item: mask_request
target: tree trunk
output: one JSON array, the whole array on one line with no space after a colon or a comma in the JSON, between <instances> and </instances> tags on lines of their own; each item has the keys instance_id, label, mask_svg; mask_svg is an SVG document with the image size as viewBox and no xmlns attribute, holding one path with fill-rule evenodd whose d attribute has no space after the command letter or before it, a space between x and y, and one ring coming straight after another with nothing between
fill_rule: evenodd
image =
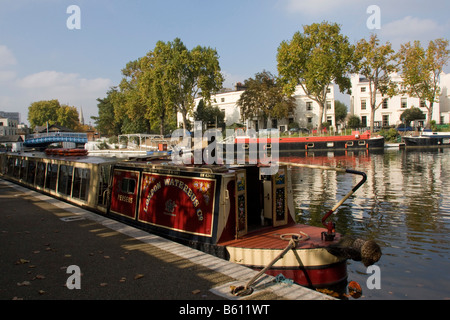
<instances>
[{"instance_id":1,"label":"tree trunk","mask_svg":"<svg viewBox=\"0 0 450 320\"><path fill-rule=\"evenodd\" d=\"M430 106L431 107L427 108L428 113L427 111L427 118L426 129L431 129L431 125L433 109L433 104L435 103L431 102L430 101Z\"/></svg>"},{"instance_id":2,"label":"tree trunk","mask_svg":"<svg viewBox=\"0 0 450 320\"><path fill-rule=\"evenodd\" d=\"M318 102L319 106L319 113L318 117L319 117L318 129L317 129L319 133L320 133L322 129L322 125L324 112L324 103L322 102Z\"/></svg>"}]
</instances>

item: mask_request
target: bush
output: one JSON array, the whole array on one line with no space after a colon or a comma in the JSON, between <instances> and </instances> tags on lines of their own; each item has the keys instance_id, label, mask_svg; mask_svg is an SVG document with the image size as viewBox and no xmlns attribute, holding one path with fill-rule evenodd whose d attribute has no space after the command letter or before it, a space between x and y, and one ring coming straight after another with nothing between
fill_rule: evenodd
<instances>
[{"instance_id":1,"label":"bush","mask_svg":"<svg viewBox=\"0 0 450 320\"><path fill-rule=\"evenodd\" d=\"M397 130L393 128L391 128L387 130L386 129L382 129L379 133L380 135L384 137L386 141L391 142L397 142L397 139L399 135Z\"/></svg>"}]
</instances>

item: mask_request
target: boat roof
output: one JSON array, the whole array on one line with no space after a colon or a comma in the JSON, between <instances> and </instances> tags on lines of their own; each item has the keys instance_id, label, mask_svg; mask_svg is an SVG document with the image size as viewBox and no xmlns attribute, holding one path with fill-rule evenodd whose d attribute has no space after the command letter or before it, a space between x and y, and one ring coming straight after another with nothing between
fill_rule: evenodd
<instances>
[{"instance_id":1,"label":"boat roof","mask_svg":"<svg viewBox=\"0 0 450 320\"><path fill-rule=\"evenodd\" d=\"M115 163L122 160L114 157L108 157L86 156L71 156L49 155L45 154L45 152L33 151L23 151L25 152L15 153L11 152L7 153L7 155L27 157L27 158L44 159L53 159L57 160L77 162L81 163L102 164Z\"/></svg>"}]
</instances>

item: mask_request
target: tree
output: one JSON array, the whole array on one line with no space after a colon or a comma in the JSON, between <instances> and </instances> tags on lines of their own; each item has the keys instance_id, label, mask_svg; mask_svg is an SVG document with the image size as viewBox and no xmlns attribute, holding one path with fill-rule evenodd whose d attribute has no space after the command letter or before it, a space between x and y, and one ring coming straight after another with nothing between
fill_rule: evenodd
<instances>
[{"instance_id":1,"label":"tree","mask_svg":"<svg viewBox=\"0 0 450 320\"><path fill-rule=\"evenodd\" d=\"M288 96L284 94L282 86L280 86L273 75L269 71L265 71L256 74L254 79L252 78L245 80L245 84L246 90L241 95L237 103L241 108L244 119L247 119L253 117L264 117L265 122L272 118L278 119L286 117L293 112L296 106L295 99L292 95ZM266 123L266 128L269 126Z\"/></svg>"},{"instance_id":2,"label":"tree","mask_svg":"<svg viewBox=\"0 0 450 320\"><path fill-rule=\"evenodd\" d=\"M82 130L82 126L79 121L79 115L77 109L73 107L66 105L61 105L58 100L54 99L52 100L46 100L34 102L29 106L28 111L28 119L32 128L39 126L43 126L47 125L58 124L66 127L75 131L79 131Z\"/></svg>"},{"instance_id":3,"label":"tree","mask_svg":"<svg viewBox=\"0 0 450 320\"><path fill-rule=\"evenodd\" d=\"M307 96L319 104L319 120L318 129L321 130L329 85L333 82L337 84L341 92L350 92L351 84L350 80L347 74L350 71L354 48L350 44L347 37L340 34L340 25L323 22L319 24L317 23L308 26L304 26L303 33L296 32L290 42L283 41L279 47L277 56L279 76L283 84L284 92L289 95L293 93L297 85L301 86Z\"/></svg>"},{"instance_id":4,"label":"tree","mask_svg":"<svg viewBox=\"0 0 450 320\"><path fill-rule=\"evenodd\" d=\"M397 70L395 65L396 55L389 42L382 46L376 34L372 34L368 42L364 38L358 42L355 49L355 53L354 72L363 75L368 82L369 92L369 104L371 109L370 126L370 131L373 132L374 128L374 122L375 112L381 105L386 97L391 97L395 95L397 86L391 79L390 75ZM381 99L377 100L377 95L381 93Z\"/></svg>"},{"instance_id":5,"label":"tree","mask_svg":"<svg viewBox=\"0 0 450 320\"><path fill-rule=\"evenodd\" d=\"M437 39L433 41L430 41L427 49L422 48L420 41L416 41L412 44L410 42L401 46L399 53L399 60L401 68L401 75L405 89L404 92L423 101L427 110L427 121L426 128L431 128L431 123L434 103L439 101L440 91L440 75L443 71L443 67L448 63L450 51L447 48L449 44L448 40L442 39Z\"/></svg>"},{"instance_id":6,"label":"tree","mask_svg":"<svg viewBox=\"0 0 450 320\"><path fill-rule=\"evenodd\" d=\"M361 126L361 122L360 118L355 115L352 115L348 117L348 119L347 123L349 127L355 129L355 128L359 128Z\"/></svg>"},{"instance_id":7,"label":"tree","mask_svg":"<svg viewBox=\"0 0 450 320\"><path fill-rule=\"evenodd\" d=\"M121 134L121 129L123 118L116 116L116 110L115 108L117 99L114 98L119 94L117 87L112 87L107 93L106 97L102 99L98 98L97 100L98 102L97 106L98 108L98 117L91 117L95 122L96 127L103 135L110 136L116 136Z\"/></svg>"},{"instance_id":8,"label":"tree","mask_svg":"<svg viewBox=\"0 0 450 320\"><path fill-rule=\"evenodd\" d=\"M419 108L415 107L410 107L412 108L407 109L401 114L401 118L405 123L408 127L410 125L411 121L425 119L425 115L424 114Z\"/></svg>"},{"instance_id":9,"label":"tree","mask_svg":"<svg viewBox=\"0 0 450 320\"><path fill-rule=\"evenodd\" d=\"M187 127L187 116L192 113L194 106L194 99L198 96L202 96L206 101L210 100L212 94L221 89L224 78L220 71L217 51L208 47L198 46L191 50L187 49L180 39L176 38L173 42L158 42L153 51L148 52L146 56L130 62L122 72L124 76L120 86L121 91L124 95L126 110L129 120L136 123L135 119L148 124L151 128L156 122L162 135L164 132L167 119L175 116L177 111L181 113L183 118L183 129Z\"/></svg>"},{"instance_id":10,"label":"tree","mask_svg":"<svg viewBox=\"0 0 450 320\"><path fill-rule=\"evenodd\" d=\"M28 111L28 121L30 122L30 126L33 128L37 126L43 126L47 124L51 125L57 123L58 113L58 109L61 107L59 101L55 99L51 100L46 100L34 102L29 106Z\"/></svg>"},{"instance_id":11,"label":"tree","mask_svg":"<svg viewBox=\"0 0 450 320\"><path fill-rule=\"evenodd\" d=\"M209 104L205 104L203 99L201 99L198 104L195 112L194 113L194 117L195 121L201 121L205 125L212 124L212 123L217 125L217 127L224 127L225 113L217 107L213 107Z\"/></svg>"},{"instance_id":12,"label":"tree","mask_svg":"<svg viewBox=\"0 0 450 320\"><path fill-rule=\"evenodd\" d=\"M57 111L57 123L62 126L66 127L75 131L80 131L82 130L82 126L80 122L79 121L79 114L76 108L66 105L61 105L59 109Z\"/></svg>"},{"instance_id":13,"label":"tree","mask_svg":"<svg viewBox=\"0 0 450 320\"><path fill-rule=\"evenodd\" d=\"M336 123L342 123L344 122L346 118L348 113L348 109L346 105L342 102L337 100L335 100L335 119Z\"/></svg>"},{"instance_id":14,"label":"tree","mask_svg":"<svg viewBox=\"0 0 450 320\"><path fill-rule=\"evenodd\" d=\"M187 116L192 113L194 106L194 100L197 96L201 96L207 102L211 100L211 95L219 91L222 87L224 79L220 68L217 51L208 47L198 46L189 51L178 37L172 42L165 43L167 49L163 60L161 77L165 80L163 85L166 86L166 93L172 104L176 106L177 111L181 113L183 124L183 130L187 128Z\"/></svg>"}]
</instances>

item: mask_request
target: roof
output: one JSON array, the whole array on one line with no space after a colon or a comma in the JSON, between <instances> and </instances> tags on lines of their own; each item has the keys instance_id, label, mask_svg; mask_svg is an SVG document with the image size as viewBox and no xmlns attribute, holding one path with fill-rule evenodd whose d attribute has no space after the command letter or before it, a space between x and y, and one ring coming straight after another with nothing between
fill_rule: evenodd
<instances>
[{"instance_id":1,"label":"roof","mask_svg":"<svg viewBox=\"0 0 450 320\"><path fill-rule=\"evenodd\" d=\"M23 142L23 140L21 136L19 135L9 135L5 136L0 136L0 143L15 142Z\"/></svg>"}]
</instances>

